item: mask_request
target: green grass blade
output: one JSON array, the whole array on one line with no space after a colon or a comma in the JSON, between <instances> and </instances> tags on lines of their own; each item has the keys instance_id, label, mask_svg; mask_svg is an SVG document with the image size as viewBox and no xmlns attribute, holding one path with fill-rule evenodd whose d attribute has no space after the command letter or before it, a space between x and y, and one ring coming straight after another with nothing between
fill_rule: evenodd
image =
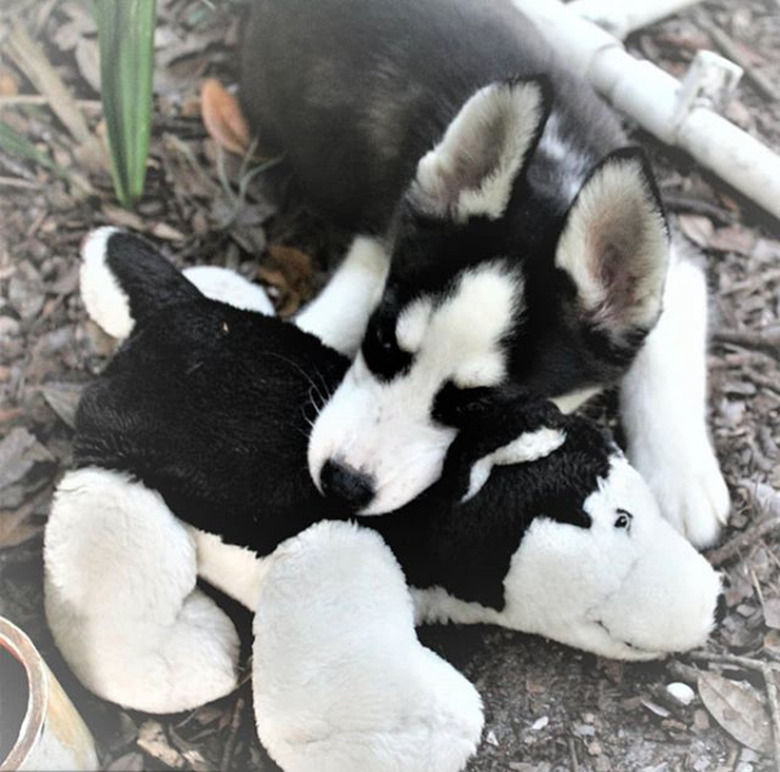
<instances>
[{"instance_id":1,"label":"green grass blade","mask_svg":"<svg viewBox=\"0 0 780 772\"><path fill-rule=\"evenodd\" d=\"M112 172L116 194L123 206L131 206L143 195L151 125L152 85L154 58L154 36L156 13L156 0L94 0L101 58L101 93L112 164Z\"/></svg>"},{"instance_id":2,"label":"green grass blade","mask_svg":"<svg viewBox=\"0 0 780 772\"><path fill-rule=\"evenodd\" d=\"M41 166L63 178L67 178L67 173L47 154L42 152L5 122L0 121L0 149L11 155L27 159Z\"/></svg>"}]
</instances>

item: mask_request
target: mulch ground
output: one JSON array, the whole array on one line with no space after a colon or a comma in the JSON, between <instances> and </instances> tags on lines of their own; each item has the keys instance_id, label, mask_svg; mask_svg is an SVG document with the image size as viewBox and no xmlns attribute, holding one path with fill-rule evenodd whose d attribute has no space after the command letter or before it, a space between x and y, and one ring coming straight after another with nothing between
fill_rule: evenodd
<instances>
[{"instance_id":1,"label":"mulch ground","mask_svg":"<svg viewBox=\"0 0 780 772\"><path fill-rule=\"evenodd\" d=\"M89 228L110 222L156 238L177 265L204 263L226 265L268 285L281 311L288 314L316 291L345 238L302 207L272 170L250 178L238 159L219 150L202 127L198 84L208 75L233 84L240 3L199 0L160 1L153 137L146 193L134 212L123 211L115 201L104 155L95 30L84 4L72 0L4 1L0 15L0 117L66 171L64 178L17 154L0 149L0 609L32 636L93 730L103 765L112 770L168 769L276 770L255 739L248 683L231 696L187 714L157 717L126 711L91 696L75 681L54 648L41 611L41 533L55 483L70 463L74 411L81 388L105 365L113 344L87 321L77 290L78 244ZM780 658L780 225L678 154L637 131L636 138L652 152L665 201L680 231L704 253L712 288L711 417L713 436L735 501L731 524L722 545L709 555L728 576L728 614L704 654L641 666L607 661L532 637L490 628L431 628L420 632L424 640L465 672L484 695L487 722L483 743L471 771L612 770L746 772L775 769L772 735L774 685ZM775 0L719 1L703 4L631 37L630 50L681 76L697 49L723 45L720 29L750 70L726 113L731 121L780 151L780 104L772 90L780 86L780 8ZM67 89L65 96L41 82L39 69L49 65ZM693 701L681 704L665 688L675 681L691 685ZM88 129L84 135L67 111L75 111ZM608 415L614 400L603 400Z\"/></svg>"}]
</instances>

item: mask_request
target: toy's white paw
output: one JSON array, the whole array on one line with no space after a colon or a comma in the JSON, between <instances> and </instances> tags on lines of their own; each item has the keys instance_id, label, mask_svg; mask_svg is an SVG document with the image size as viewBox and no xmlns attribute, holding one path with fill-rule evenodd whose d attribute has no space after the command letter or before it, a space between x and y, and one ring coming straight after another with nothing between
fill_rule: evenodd
<instances>
[{"instance_id":1,"label":"toy's white paw","mask_svg":"<svg viewBox=\"0 0 780 772\"><path fill-rule=\"evenodd\" d=\"M56 641L66 660L84 685L100 697L130 708L155 713L168 713L191 709L230 693L237 684L238 637L232 622L209 598L196 589L184 602L173 625L163 625L152 619L144 621L103 618L100 614L85 616L76 612L49 581L46 594L47 617Z\"/></svg>"},{"instance_id":2,"label":"toy's white paw","mask_svg":"<svg viewBox=\"0 0 780 772\"><path fill-rule=\"evenodd\" d=\"M675 447L672 441L662 449L648 447L638 448L630 455L631 462L644 477L654 494L664 517L697 548L705 548L711 546L718 540L722 527L727 523L730 512L730 496L711 445L705 437L699 442L690 444L685 448Z\"/></svg>"},{"instance_id":3,"label":"toy's white paw","mask_svg":"<svg viewBox=\"0 0 780 772\"><path fill-rule=\"evenodd\" d=\"M415 634L412 605L404 577L392 553L376 533L344 523L327 522L316 525L276 550L262 589L255 620L253 687L258 736L285 772L456 772L463 769L479 743L483 720L480 697L472 685L448 663L420 644Z\"/></svg>"},{"instance_id":4,"label":"toy's white paw","mask_svg":"<svg viewBox=\"0 0 780 772\"><path fill-rule=\"evenodd\" d=\"M208 597L196 589L186 600L176 621L165 638L158 654L161 669L159 685L149 684L148 691L138 689L138 699L150 704L158 703L156 708L133 706L137 708L162 713L175 712L196 707L229 694L237 686L237 665L239 650L238 635L230 618Z\"/></svg>"}]
</instances>

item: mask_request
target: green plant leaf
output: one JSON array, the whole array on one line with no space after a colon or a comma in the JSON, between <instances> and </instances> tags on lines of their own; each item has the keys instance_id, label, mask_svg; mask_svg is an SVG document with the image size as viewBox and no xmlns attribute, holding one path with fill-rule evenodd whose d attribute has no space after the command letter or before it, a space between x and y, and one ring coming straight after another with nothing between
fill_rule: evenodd
<instances>
[{"instance_id":1,"label":"green plant leaf","mask_svg":"<svg viewBox=\"0 0 780 772\"><path fill-rule=\"evenodd\" d=\"M41 151L5 122L0 121L0 148L9 154L21 157L36 163L63 178L69 177L64 169L57 164L48 154Z\"/></svg>"},{"instance_id":2,"label":"green plant leaf","mask_svg":"<svg viewBox=\"0 0 780 772\"><path fill-rule=\"evenodd\" d=\"M117 197L123 206L130 207L141 197L144 187L151 126L152 86L154 58L154 36L156 13L156 0L95 0L94 4L101 59L101 93L112 165L112 173Z\"/></svg>"}]
</instances>

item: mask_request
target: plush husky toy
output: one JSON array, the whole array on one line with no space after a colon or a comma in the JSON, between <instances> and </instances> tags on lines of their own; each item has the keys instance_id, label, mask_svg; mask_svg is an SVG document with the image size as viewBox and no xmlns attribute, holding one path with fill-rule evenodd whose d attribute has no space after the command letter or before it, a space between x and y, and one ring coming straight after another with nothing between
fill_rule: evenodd
<instances>
[{"instance_id":1,"label":"plush husky toy","mask_svg":"<svg viewBox=\"0 0 780 772\"><path fill-rule=\"evenodd\" d=\"M199 575L254 610L254 698L259 736L275 759L289 772L357 772L393 770L443 772L461 769L479 742L483 716L478 693L449 664L419 644L413 626L423 622L493 623L546 636L605 656L641 660L695 647L705 640L718 614L720 579L706 561L661 517L650 492L613 443L593 424L531 399L511 412L468 421L449 449L440 481L402 510L345 523L337 505L317 492L306 469L306 437L318 405L339 383L349 363L310 334L272 317L207 298L193 283L247 308L264 310L262 291L228 273L199 272L186 279L144 241L112 229L100 229L85 242L81 289L89 313L108 333L126 339L104 374L85 393L78 411L74 470L66 474L58 488L45 539L46 611L56 641L77 675L95 694L133 708L155 712L181 711L222 696L236 687L237 635L229 618L195 586Z\"/></svg>"}]
</instances>

